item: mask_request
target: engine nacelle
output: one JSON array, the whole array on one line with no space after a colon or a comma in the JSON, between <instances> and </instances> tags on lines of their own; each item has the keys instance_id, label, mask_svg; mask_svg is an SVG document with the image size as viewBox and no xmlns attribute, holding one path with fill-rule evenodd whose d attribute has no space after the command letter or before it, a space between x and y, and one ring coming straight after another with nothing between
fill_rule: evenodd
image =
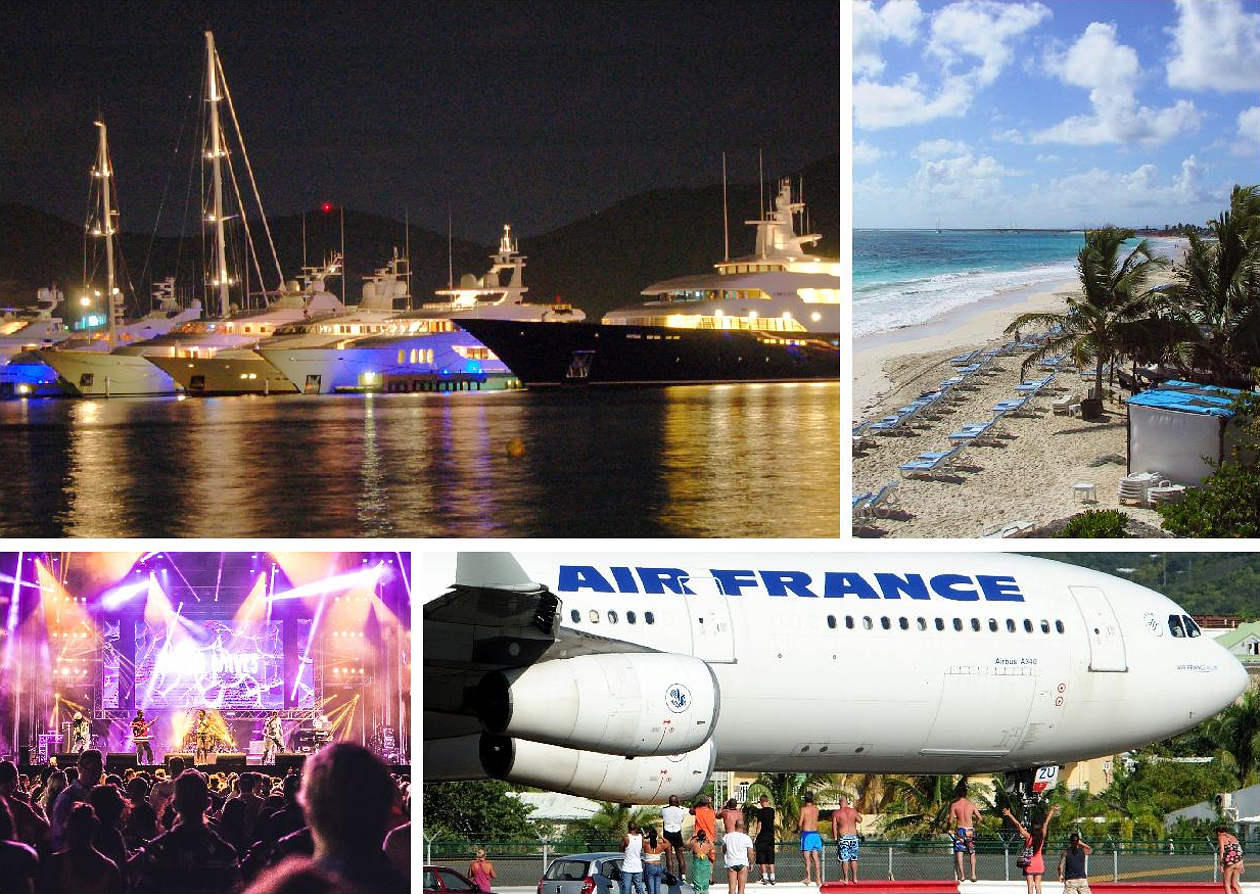
<instances>
[{"instance_id":1,"label":"engine nacelle","mask_svg":"<svg viewBox=\"0 0 1260 894\"><path fill-rule=\"evenodd\" d=\"M616 653L588 655L545 661L523 669L489 674L482 680L478 693L478 716L490 733L570 748L626 756L670 755L693 751L710 739L716 723L720 702L718 682L709 666L695 657L665 653Z\"/></svg>"},{"instance_id":2,"label":"engine nacelle","mask_svg":"<svg viewBox=\"0 0 1260 894\"><path fill-rule=\"evenodd\" d=\"M672 794L685 799L697 795L708 780L716 758L716 748L711 740L693 751L673 756L644 756L631 758L566 748L542 743L484 734L479 749L483 768L488 775L519 785L526 785L599 800L640 804L665 803Z\"/></svg>"}]
</instances>

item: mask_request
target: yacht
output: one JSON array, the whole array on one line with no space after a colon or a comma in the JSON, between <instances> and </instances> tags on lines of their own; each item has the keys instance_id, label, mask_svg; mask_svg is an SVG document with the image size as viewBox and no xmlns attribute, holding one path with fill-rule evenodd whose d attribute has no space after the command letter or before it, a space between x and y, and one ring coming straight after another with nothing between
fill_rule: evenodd
<instances>
[{"instance_id":1,"label":"yacht","mask_svg":"<svg viewBox=\"0 0 1260 894\"><path fill-rule=\"evenodd\" d=\"M49 346L62 341L70 335L62 320L52 314L65 296L55 285L38 289L35 307L4 308L0 320L0 364L5 363L17 354Z\"/></svg>"},{"instance_id":2,"label":"yacht","mask_svg":"<svg viewBox=\"0 0 1260 894\"><path fill-rule=\"evenodd\" d=\"M492 266L482 278L466 273L458 285L434 292L440 299L364 327L373 331L359 334L349 325L334 319L316 328L323 330L327 341L315 346L277 340L259 346L259 353L284 373L301 392L310 394L355 391L443 389L462 385L506 386L516 381L506 364L452 321L453 316L520 321L563 321L584 319L584 313L564 303L545 304L526 302L523 273L526 257L520 254L509 223L504 225L498 252L491 256Z\"/></svg>"},{"instance_id":3,"label":"yacht","mask_svg":"<svg viewBox=\"0 0 1260 894\"><path fill-rule=\"evenodd\" d=\"M821 238L819 234L796 235L794 216L804 211L804 203L793 200L791 181L782 179L772 210L760 219L745 222L758 228L754 254L716 263L714 272L671 279L648 286L640 292L649 300L605 313L600 323L557 324L458 317L454 320L505 361L527 388L575 385L689 384L750 381L827 381L840 379L840 261L809 254L806 250Z\"/></svg>"}]
</instances>

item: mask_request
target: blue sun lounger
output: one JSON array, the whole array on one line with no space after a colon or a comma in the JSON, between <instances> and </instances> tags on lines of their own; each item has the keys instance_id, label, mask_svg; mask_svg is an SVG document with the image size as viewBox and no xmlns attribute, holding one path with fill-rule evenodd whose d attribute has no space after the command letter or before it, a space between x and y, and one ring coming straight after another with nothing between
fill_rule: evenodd
<instances>
[{"instance_id":1,"label":"blue sun lounger","mask_svg":"<svg viewBox=\"0 0 1260 894\"><path fill-rule=\"evenodd\" d=\"M907 478L917 475L929 475L947 468L954 464L962 455L964 447L960 445L945 451L932 452L924 455L931 458L920 458L903 464L899 467L902 477Z\"/></svg>"}]
</instances>

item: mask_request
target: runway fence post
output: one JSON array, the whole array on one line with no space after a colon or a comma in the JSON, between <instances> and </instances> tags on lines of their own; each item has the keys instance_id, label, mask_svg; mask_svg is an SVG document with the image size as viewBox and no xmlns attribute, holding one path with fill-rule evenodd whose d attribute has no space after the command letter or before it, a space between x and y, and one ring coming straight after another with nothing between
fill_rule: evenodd
<instances>
[{"instance_id":1,"label":"runway fence post","mask_svg":"<svg viewBox=\"0 0 1260 894\"><path fill-rule=\"evenodd\" d=\"M1117 843L1113 843L1113 882L1119 882L1118 861L1119 847Z\"/></svg>"},{"instance_id":2,"label":"runway fence post","mask_svg":"<svg viewBox=\"0 0 1260 894\"><path fill-rule=\"evenodd\" d=\"M887 878L890 880L894 880L893 867L893 849L891 846L887 848L887 866L888 874Z\"/></svg>"},{"instance_id":3,"label":"runway fence post","mask_svg":"<svg viewBox=\"0 0 1260 894\"><path fill-rule=\"evenodd\" d=\"M1219 880L1218 874L1219 868L1219 853L1215 853L1213 856L1213 874L1212 878L1213 884Z\"/></svg>"},{"instance_id":4,"label":"runway fence post","mask_svg":"<svg viewBox=\"0 0 1260 894\"><path fill-rule=\"evenodd\" d=\"M549 841L545 836L542 840L542 868L540 877L545 876L549 860Z\"/></svg>"},{"instance_id":5,"label":"runway fence post","mask_svg":"<svg viewBox=\"0 0 1260 894\"><path fill-rule=\"evenodd\" d=\"M1004 866L1004 881L1010 881L1010 854L1008 845L1004 842L1003 844Z\"/></svg>"}]
</instances>

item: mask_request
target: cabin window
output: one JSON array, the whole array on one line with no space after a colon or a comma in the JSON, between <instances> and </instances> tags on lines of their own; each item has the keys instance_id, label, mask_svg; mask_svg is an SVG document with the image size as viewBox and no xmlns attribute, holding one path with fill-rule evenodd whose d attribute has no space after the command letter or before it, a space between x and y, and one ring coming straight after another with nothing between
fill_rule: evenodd
<instances>
[{"instance_id":1,"label":"cabin window","mask_svg":"<svg viewBox=\"0 0 1260 894\"><path fill-rule=\"evenodd\" d=\"M1057 633L1062 634L1065 632L1065 626L1062 620L1055 620L1055 628Z\"/></svg>"},{"instance_id":2,"label":"cabin window","mask_svg":"<svg viewBox=\"0 0 1260 894\"><path fill-rule=\"evenodd\" d=\"M1008 618L1006 621L1007 632L1011 633L1015 633L1017 629L1016 622L1012 619Z\"/></svg>"},{"instance_id":3,"label":"cabin window","mask_svg":"<svg viewBox=\"0 0 1260 894\"><path fill-rule=\"evenodd\" d=\"M611 610L607 612L608 622L614 624L618 622L618 617L617 612Z\"/></svg>"},{"instance_id":4,"label":"cabin window","mask_svg":"<svg viewBox=\"0 0 1260 894\"><path fill-rule=\"evenodd\" d=\"M899 617L899 623L900 629L905 630L909 630L909 620L905 617Z\"/></svg>"},{"instance_id":5,"label":"cabin window","mask_svg":"<svg viewBox=\"0 0 1260 894\"><path fill-rule=\"evenodd\" d=\"M980 632L982 627L980 619L976 618L971 618L971 626L974 632Z\"/></svg>"},{"instance_id":6,"label":"cabin window","mask_svg":"<svg viewBox=\"0 0 1260 894\"><path fill-rule=\"evenodd\" d=\"M1195 621L1189 616L1183 616L1183 620L1185 625L1185 629L1188 636L1192 638L1201 636L1201 630Z\"/></svg>"},{"instance_id":7,"label":"cabin window","mask_svg":"<svg viewBox=\"0 0 1260 894\"><path fill-rule=\"evenodd\" d=\"M937 631L943 631L945 628L945 624L943 619L938 616L935 620L935 627Z\"/></svg>"},{"instance_id":8,"label":"cabin window","mask_svg":"<svg viewBox=\"0 0 1260 894\"><path fill-rule=\"evenodd\" d=\"M832 615L827 615L827 622L828 626L831 630L836 628L836 618Z\"/></svg>"},{"instance_id":9,"label":"cabin window","mask_svg":"<svg viewBox=\"0 0 1260 894\"><path fill-rule=\"evenodd\" d=\"M963 623L962 619L958 618L953 618L953 627L955 631L961 632L963 629Z\"/></svg>"},{"instance_id":10,"label":"cabin window","mask_svg":"<svg viewBox=\"0 0 1260 894\"><path fill-rule=\"evenodd\" d=\"M594 624L598 623L600 619L599 610L591 609L588 614L589 621Z\"/></svg>"},{"instance_id":11,"label":"cabin window","mask_svg":"<svg viewBox=\"0 0 1260 894\"><path fill-rule=\"evenodd\" d=\"M631 624L635 624L637 619L635 611L626 611L626 619L627 623Z\"/></svg>"},{"instance_id":12,"label":"cabin window","mask_svg":"<svg viewBox=\"0 0 1260 894\"><path fill-rule=\"evenodd\" d=\"M872 620L870 616L864 616L862 620L863 626L864 629L868 630L872 629L873 625Z\"/></svg>"},{"instance_id":13,"label":"cabin window","mask_svg":"<svg viewBox=\"0 0 1260 894\"><path fill-rule=\"evenodd\" d=\"M576 609L572 609L570 615L572 623L580 623L581 616L579 611Z\"/></svg>"},{"instance_id":14,"label":"cabin window","mask_svg":"<svg viewBox=\"0 0 1260 894\"><path fill-rule=\"evenodd\" d=\"M855 628L854 618L851 616L845 616L845 624L846 628L851 630Z\"/></svg>"},{"instance_id":15,"label":"cabin window","mask_svg":"<svg viewBox=\"0 0 1260 894\"><path fill-rule=\"evenodd\" d=\"M1040 623L1040 627L1043 634L1050 634L1050 625L1047 620L1043 619Z\"/></svg>"},{"instance_id":16,"label":"cabin window","mask_svg":"<svg viewBox=\"0 0 1260 894\"><path fill-rule=\"evenodd\" d=\"M1174 614L1169 616L1169 626L1172 636L1176 638L1184 638L1186 635L1181 616Z\"/></svg>"},{"instance_id":17,"label":"cabin window","mask_svg":"<svg viewBox=\"0 0 1260 894\"><path fill-rule=\"evenodd\" d=\"M918 617L916 620L918 630L923 631L927 631L927 620L923 617Z\"/></svg>"},{"instance_id":18,"label":"cabin window","mask_svg":"<svg viewBox=\"0 0 1260 894\"><path fill-rule=\"evenodd\" d=\"M882 616L880 620L882 629L887 630L891 629L891 624L890 619L886 616Z\"/></svg>"},{"instance_id":19,"label":"cabin window","mask_svg":"<svg viewBox=\"0 0 1260 894\"><path fill-rule=\"evenodd\" d=\"M654 623L655 619L654 617L654 613L650 611L646 611L644 614L645 623L650 625Z\"/></svg>"},{"instance_id":20,"label":"cabin window","mask_svg":"<svg viewBox=\"0 0 1260 894\"><path fill-rule=\"evenodd\" d=\"M1023 622L1024 629L1026 633L1033 633L1034 630L1032 620L1026 618Z\"/></svg>"},{"instance_id":21,"label":"cabin window","mask_svg":"<svg viewBox=\"0 0 1260 894\"><path fill-rule=\"evenodd\" d=\"M997 619L990 618L988 622L990 632L997 632L999 629L999 625Z\"/></svg>"},{"instance_id":22,"label":"cabin window","mask_svg":"<svg viewBox=\"0 0 1260 894\"><path fill-rule=\"evenodd\" d=\"M400 365L405 362L405 352L403 349L399 349L397 353L397 363Z\"/></svg>"}]
</instances>

